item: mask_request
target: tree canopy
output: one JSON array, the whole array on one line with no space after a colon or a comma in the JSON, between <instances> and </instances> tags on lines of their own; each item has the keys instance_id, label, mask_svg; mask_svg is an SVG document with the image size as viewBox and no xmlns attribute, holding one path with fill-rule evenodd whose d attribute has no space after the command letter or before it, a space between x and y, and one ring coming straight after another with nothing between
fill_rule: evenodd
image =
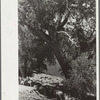
<instances>
[{"instance_id":1,"label":"tree canopy","mask_svg":"<svg viewBox=\"0 0 100 100\"><path fill-rule=\"evenodd\" d=\"M76 83L79 83L80 88L83 83L91 82L87 86L89 87L84 86L86 87L85 91L92 91L91 88L95 86L96 60L96 29L96 1L94 0L19 0L18 3L18 7L19 37L19 68L24 67L24 69L30 68L28 69L31 70L46 70L46 66L45 62L49 62L51 64L55 64L55 59L57 59L61 67L61 70L63 74L69 81L73 83L77 85ZM71 77L72 78L76 78L78 79L73 82L72 81Z\"/></svg>"}]
</instances>

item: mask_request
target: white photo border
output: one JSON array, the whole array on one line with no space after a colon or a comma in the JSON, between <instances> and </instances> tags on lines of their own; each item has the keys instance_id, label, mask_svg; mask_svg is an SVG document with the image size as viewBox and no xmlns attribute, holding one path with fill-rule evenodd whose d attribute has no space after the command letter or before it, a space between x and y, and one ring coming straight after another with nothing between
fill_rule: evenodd
<instances>
[{"instance_id":1,"label":"white photo border","mask_svg":"<svg viewBox=\"0 0 100 100\"><path fill-rule=\"evenodd\" d=\"M18 0L1 0L1 100L18 100ZM97 76L96 74L97 80L97 100L100 100L99 97L99 18L98 20L99 16L99 0L96 0L96 22L97 40L96 38L97 42L97 70L96 68L97 72Z\"/></svg>"}]
</instances>

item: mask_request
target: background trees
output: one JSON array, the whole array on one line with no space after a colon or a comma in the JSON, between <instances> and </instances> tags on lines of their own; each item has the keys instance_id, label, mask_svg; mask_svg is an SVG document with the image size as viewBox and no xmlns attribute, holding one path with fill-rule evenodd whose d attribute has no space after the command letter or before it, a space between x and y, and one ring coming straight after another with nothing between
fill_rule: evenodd
<instances>
[{"instance_id":1,"label":"background trees","mask_svg":"<svg viewBox=\"0 0 100 100\"><path fill-rule=\"evenodd\" d=\"M75 85L75 87L82 87L81 90L82 90L83 83L86 84L85 86L84 84L84 90L88 91L92 91L95 85L95 80L96 56L95 58L96 52L96 17L95 0L43 0L19 0L18 6L19 24L19 65L20 69L24 70L24 72L20 70L22 76L24 77L28 75L28 71L36 70L40 72L44 70L46 70L46 63L44 62L48 62L51 64L55 64L55 59L57 59L61 67L61 70L64 76L70 81L67 81ZM75 77L75 81L71 79ZM87 83L91 84L87 85ZM24 74L27 73L26 75Z\"/></svg>"}]
</instances>

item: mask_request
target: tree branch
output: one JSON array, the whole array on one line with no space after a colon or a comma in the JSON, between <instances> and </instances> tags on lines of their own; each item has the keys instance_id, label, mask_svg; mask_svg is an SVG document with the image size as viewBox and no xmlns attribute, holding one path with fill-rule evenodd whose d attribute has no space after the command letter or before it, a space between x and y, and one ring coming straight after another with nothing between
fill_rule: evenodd
<instances>
[{"instance_id":1,"label":"tree branch","mask_svg":"<svg viewBox=\"0 0 100 100\"><path fill-rule=\"evenodd\" d=\"M43 30L38 28L38 29L33 27L29 24L25 22L24 24L27 26L32 33L35 32L35 34L45 42L50 43L51 40L48 35L44 32L43 31Z\"/></svg>"},{"instance_id":2,"label":"tree branch","mask_svg":"<svg viewBox=\"0 0 100 100\"><path fill-rule=\"evenodd\" d=\"M62 29L65 24L67 23L70 13L70 11L68 7L68 0L66 0L66 8L65 12L63 16L65 16L64 20L63 21L57 28L57 30L58 30Z\"/></svg>"},{"instance_id":3,"label":"tree branch","mask_svg":"<svg viewBox=\"0 0 100 100\"><path fill-rule=\"evenodd\" d=\"M62 33L67 35L69 40L70 40L72 44L73 44L77 47L78 47L76 42L75 42L73 38L72 40L72 36L70 36L67 32L63 31L59 31L56 33Z\"/></svg>"},{"instance_id":4,"label":"tree branch","mask_svg":"<svg viewBox=\"0 0 100 100\"><path fill-rule=\"evenodd\" d=\"M61 24L57 27L57 31L58 30L62 29L65 24L67 23L70 13L70 12L69 10L67 16L65 16L65 18Z\"/></svg>"}]
</instances>

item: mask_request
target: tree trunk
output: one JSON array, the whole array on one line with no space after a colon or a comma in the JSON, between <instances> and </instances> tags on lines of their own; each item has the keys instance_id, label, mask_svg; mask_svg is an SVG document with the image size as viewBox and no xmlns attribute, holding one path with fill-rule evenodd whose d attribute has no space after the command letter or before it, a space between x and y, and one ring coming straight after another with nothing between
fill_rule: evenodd
<instances>
[{"instance_id":1,"label":"tree trunk","mask_svg":"<svg viewBox=\"0 0 100 100\"><path fill-rule=\"evenodd\" d=\"M62 69L62 71L66 78L69 78L70 77L69 73L70 75L69 70L71 70L71 66L70 66L68 61L63 53L61 48L59 48L59 45L54 43L49 46L52 48L52 49L60 65Z\"/></svg>"},{"instance_id":2,"label":"tree trunk","mask_svg":"<svg viewBox=\"0 0 100 100\"><path fill-rule=\"evenodd\" d=\"M71 66L70 66L68 61L62 51L62 50L57 43L51 40L47 34L46 34L42 31L38 29L31 27L33 26L27 25L28 27L31 31L31 32L35 32L36 35L49 45L50 47L53 51L61 67L62 71L65 76L65 78L69 78L70 76L68 71L71 70Z\"/></svg>"},{"instance_id":3,"label":"tree trunk","mask_svg":"<svg viewBox=\"0 0 100 100\"><path fill-rule=\"evenodd\" d=\"M56 57L56 58L58 61L61 67L63 73L65 77L65 78L69 78L71 76L68 74L71 74L67 71L71 70L71 66L70 66L68 61L65 56L62 50L56 42L52 42L47 36L45 38L45 34L41 33L39 33L38 36L44 40L50 47L53 51Z\"/></svg>"}]
</instances>

